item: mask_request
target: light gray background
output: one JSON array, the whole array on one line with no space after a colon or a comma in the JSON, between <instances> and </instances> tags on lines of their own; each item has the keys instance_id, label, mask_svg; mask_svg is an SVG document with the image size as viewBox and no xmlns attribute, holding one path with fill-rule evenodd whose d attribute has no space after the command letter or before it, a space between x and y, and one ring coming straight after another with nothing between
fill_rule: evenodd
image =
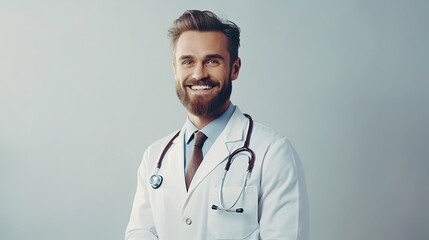
<instances>
[{"instance_id":1,"label":"light gray background","mask_svg":"<svg viewBox=\"0 0 429 240\"><path fill-rule=\"evenodd\" d=\"M260 122L288 135L301 157L305 168L311 205L311 240L429 240L428 182L429 128L428 35L429 1L350 0L310 1L199 1L14 1L0 1L0 240L15 240L122 239L130 211L136 183L136 173L143 151L150 143L182 126L187 115L175 96L170 53L166 32L171 23L186 9L209 9L236 22L242 28L242 69L239 79L234 84L232 101Z\"/></svg>"}]
</instances>

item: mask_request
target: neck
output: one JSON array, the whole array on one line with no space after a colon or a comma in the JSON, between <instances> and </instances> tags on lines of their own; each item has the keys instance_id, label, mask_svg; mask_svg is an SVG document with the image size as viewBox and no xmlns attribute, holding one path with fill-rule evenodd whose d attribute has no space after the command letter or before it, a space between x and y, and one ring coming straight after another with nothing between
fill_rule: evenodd
<instances>
[{"instance_id":1,"label":"neck","mask_svg":"<svg viewBox=\"0 0 429 240\"><path fill-rule=\"evenodd\" d=\"M230 101L226 101L224 105L215 112L210 114L202 115L198 116L191 114L193 113L188 112L188 116L191 122L200 130L203 128L219 116L226 111L230 103Z\"/></svg>"}]
</instances>

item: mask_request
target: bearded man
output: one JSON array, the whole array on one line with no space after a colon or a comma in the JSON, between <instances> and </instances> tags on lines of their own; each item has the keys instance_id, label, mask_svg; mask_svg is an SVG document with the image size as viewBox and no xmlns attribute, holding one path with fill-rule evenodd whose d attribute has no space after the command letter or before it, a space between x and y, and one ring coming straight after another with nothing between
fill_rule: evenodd
<instances>
[{"instance_id":1,"label":"bearded man","mask_svg":"<svg viewBox=\"0 0 429 240\"><path fill-rule=\"evenodd\" d=\"M129 223L125 235L127 240L159 239L207 240L214 239L270 239L307 240L309 220L306 188L301 163L289 140L284 136L267 127L253 121L250 116L242 113L230 100L232 82L238 78L241 66L238 50L240 43L240 30L237 25L230 21L223 20L210 11L189 10L177 19L169 30L173 55L173 66L177 96L187 110L188 116L184 125L181 129L159 140L148 147L138 170L138 183Z\"/></svg>"}]
</instances>

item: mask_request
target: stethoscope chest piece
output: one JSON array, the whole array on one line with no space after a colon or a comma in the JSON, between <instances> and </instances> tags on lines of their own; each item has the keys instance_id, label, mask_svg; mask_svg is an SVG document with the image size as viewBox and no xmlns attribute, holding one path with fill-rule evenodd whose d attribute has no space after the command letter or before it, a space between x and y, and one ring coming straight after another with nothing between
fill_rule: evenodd
<instances>
[{"instance_id":1,"label":"stethoscope chest piece","mask_svg":"<svg viewBox=\"0 0 429 240\"><path fill-rule=\"evenodd\" d=\"M153 189L158 189L161 185L163 181L163 177L161 175L155 174L157 175L152 175L150 178L149 182Z\"/></svg>"}]
</instances>

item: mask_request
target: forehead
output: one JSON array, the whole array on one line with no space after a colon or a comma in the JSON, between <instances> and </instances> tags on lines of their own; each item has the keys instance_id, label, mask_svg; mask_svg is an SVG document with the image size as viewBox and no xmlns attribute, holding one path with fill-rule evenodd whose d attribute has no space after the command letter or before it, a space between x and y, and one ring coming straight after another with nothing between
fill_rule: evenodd
<instances>
[{"instance_id":1,"label":"forehead","mask_svg":"<svg viewBox=\"0 0 429 240\"><path fill-rule=\"evenodd\" d=\"M195 31L186 31L182 33L177 41L175 48L175 54L176 58L185 55L195 56L196 57L209 55L214 54L218 54L229 58L229 55L227 47L227 41L226 37L222 32L210 31L205 32Z\"/></svg>"}]
</instances>

